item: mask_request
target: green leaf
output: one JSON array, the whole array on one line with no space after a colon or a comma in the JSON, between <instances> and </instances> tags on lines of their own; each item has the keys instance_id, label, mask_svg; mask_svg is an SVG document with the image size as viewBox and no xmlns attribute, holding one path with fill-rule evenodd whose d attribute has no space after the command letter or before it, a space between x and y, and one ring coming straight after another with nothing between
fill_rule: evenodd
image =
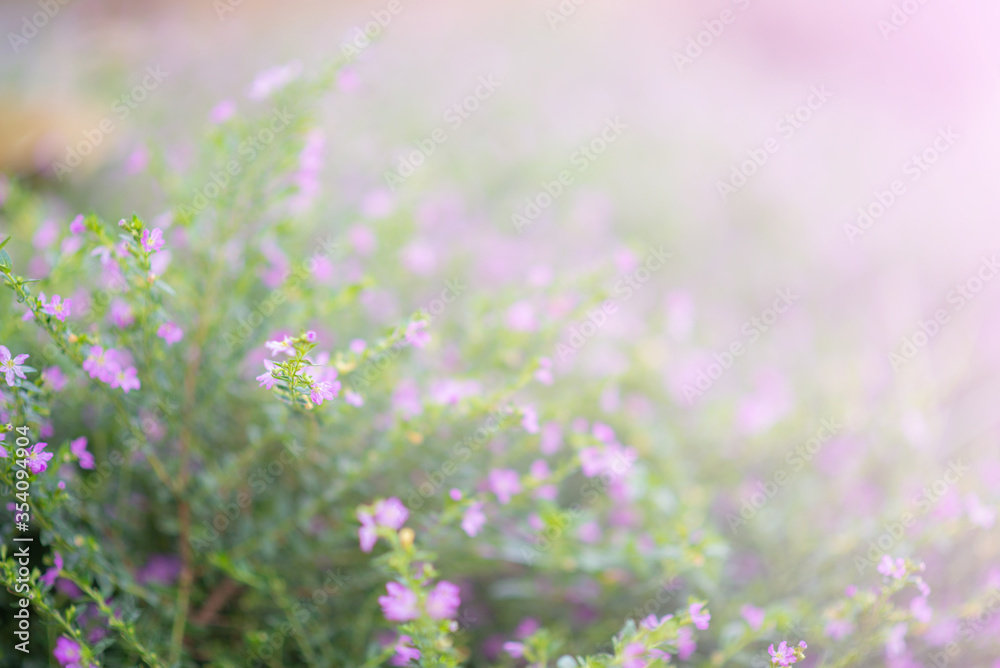
<instances>
[{"instance_id":1,"label":"green leaf","mask_svg":"<svg viewBox=\"0 0 1000 668\"><path fill-rule=\"evenodd\" d=\"M9 273L12 269L12 262L11 258L7 252L0 247L0 271L5 273Z\"/></svg>"}]
</instances>

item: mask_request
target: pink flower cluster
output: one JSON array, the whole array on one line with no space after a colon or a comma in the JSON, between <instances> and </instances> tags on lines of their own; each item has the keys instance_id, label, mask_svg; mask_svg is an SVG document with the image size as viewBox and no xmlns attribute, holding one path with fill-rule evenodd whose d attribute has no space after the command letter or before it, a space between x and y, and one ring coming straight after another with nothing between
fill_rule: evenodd
<instances>
[{"instance_id":1,"label":"pink flower cluster","mask_svg":"<svg viewBox=\"0 0 1000 668\"><path fill-rule=\"evenodd\" d=\"M430 339L430 335L427 329L428 325L426 321L420 320L409 323L405 332L404 341L407 345L411 345L418 348L422 348L426 346Z\"/></svg>"},{"instance_id":2,"label":"pink flower cluster","mask_svg":"<svg viewBox=\"0 0 1000 668\"><path fill-rule=\"evenodd\" d=\"M396 653L390 663L395 666L406 666L411 661L419 660L421 656L421 652L410 645L412 638L408 635L400 635L393 649Z\"/></svg>"},{"instance_id":3,"label":"pink flower cluster","mask_svg":"<svg viewBox=\"0 0 1000 668\"><path fill-rule=\"evenodd\" d=\"M83 368L90 376L115 388L120 388L126 393L132 390L140 389L141 384L137 376L137 371L135 367L130 365L128 354L111 348L105 349L100 346L92 346L87 357L83 363Z\"/></svg>"},{"instance_id":4,"label":"pink flower cluster","mask_svg":"<svg viewBox=\"0 0 1000 668\"><path fill-rule=\"evenodd\" d=\"M54 557L54 566L46 571L38 580L50 586L53 586L64 564L63 560L59 552L55 552Z\"/></svg>"},{"instance_id":5,"label":"pink flower cluster","mask_svg":"<svg viewBox=\"0 0 1000 668\"><path fill-rule=\"evenodd\" d=\"M519 476L516 471L509 469L492 469L488 475L488 484L491 491L496 495L498 500L501 505L505 505L509 503L513 495L518 494L521 490L521 486Z\"/></svg>"},{"instance_id":6,"label":"pink flower cluster","mask_svg":"<svg viewBox=\"0 0 1000 668\"><path fill-rule=\"evenodd\" d=\"M768 651L771 657L771 665L785 667L795 664L799 660L805 657L802 650L806 649L807 645L805 641L801 641L797 647L789 647L786 641L782 641L776 651L773 644L769 646Z\"/></svg>"},{"instance_id":7,"label":"pink flower cluster","mask_svg":"<svg viewBox=\"0 0 1000 668\"><path fill-rule=\"evenodd\" d=\"M892 577L896 579L902 579L906 573L906 569L905 560L901 558L894 559L888 555L884 555L877 568L878 572L887 577Z\"/></svg>"},{"instance_id":8,"label":"pink flower cluster","mask_svg":"<svg viewBox=\"0 0 1000 668\"><path fill-rule=\"evenodd\" d=\"M70 450L73 456L77 457L81 468L91 470L95 468L95 461L93 456L87 449L88 442L86 437L80 437L70 442Z\"/></svg>"},{"instance_id":9,"label":"pink flower cluster","mask_svg":"<svg viewBox=\"0 0 1000 668\"><path fill-rule=\"evenodd\" d=\"M320 177L324 162L323 153L325 142L325 136L323 131L319 129L314 129L307 134L304 146L299 156L299 168L293 178L298 191L290 203L292 211L296 213L301 213L307 210L321 190L321 184Z\"/></svg>"},{"instance_id":10,"label":"pink flower cluster","mask_svg":"<svg viewBox=\"0 0 1000 668\"><path fill-rule=\"evenodd\" d=\"M484 503L478 501L471 504L464 514L461 523L461 527L469 537L475 537L486 523L486 517L482 510Z\"/></svg>"},{"instance_id":11,"label":"pink flower cluster","mask_svg":"<svg viewBox=\"0 0 1000 668\"><path fill-rule=\"evenodd\" d=\"M378 602L382 608L384 617L389 621L402 622L417 619L420 615L419 599L416 593L403 583L395 582L389 582L386 586L388 595L379 597ZM424 608L429 617L436 619L451 619L455 617L461 602L459 589L457 585L446 581L440 581L427 595Z\"/></svg>"},{"instance_id":12,"label":"pink flower cluster","mask_svg":"<svg viewBox=\"0 0 1000 668\"><path fill-rule=\"evenodd\" d=\"M378 538L377 528L381 526L395 530L399 530L405 523L409 515L409 510L396 496L375 502L371 512L364 510L358 510L357 517L361 524L359 531L359 539L361 550L367 553L372 550Z\"/></svg>"},{"instance_id":13,"label":"pink flower cluster","mask_svg":"<svg viewBox=\"0 0 1000 668\"><path fill-rule=\"evenodd\" d=\"M158 328L156 335L164 340L167 345L171 346L181 340L183 336L183 331L179 326L172 322L166 322Z\"/></svg>"},{"instance_id":14,"label":"pink flower cluster","mask_svg":"<svg viewBox=\"0 0 1000 668\"><path fill-rule=\"evenodd\" d=\"M337 397L342 387L336 368L328 365L330 358L329 353L321 353L314 359L307 357L303 358L309 367L315 370L301 374L309 385L309 399L318 406ZM268 341L264 344L272 355L284 354L291 357L295 356L297 343L303 340L308 343L315 343L319 337L315 331L310 330L297 339L286 336L280 339ZM272 389L278 379L273 375L279 364L271 360L263 360L266 372L256 377L260 387ZM363 405L363 399L355 393L350 392L346 400L354 406Z\"/></svg>"},{"instance_id":15,"label":"pink flower cluster","mask_svg":"<svg viewBox=\"0 0 1000 668\"><path fill-rule=\"evenodd\" d=\"M338 379L338 373L335 367L328 366L329 358L329 353L323 353L316 358L315 363L311 359L306 358L313 366L313 370L306 376L311 379L310 392L310 399L317 405L321 405L326 400L332 400L338 396L342 386ZM312 343L317 339L316 332L308 331L305 338Z\"/></svg>"},{"instance_id":16,"label":"pink flower cluster","mask_svg":"<svg viewBox=\"0 0 1000 668\"><path fill-rule=\"evenodd\" d=\"M658 649L648 649L641 643L636 642L628 644L623 650L621 668L646 668L649 664L646 657L650 660L661 660L665 663L670 661L671 654Z\"/></svg>"},{"instance_id":17,"label":"pink flower cluster","mask_svg":"<svg viewBox=\"0 0 1000 668\"><path fill-rule=\"evenodd\" d=\"M704 604L700 603L694 603L689 606L689 612L691 616L693 624L700 630L708 630L711 616L707 611L703 612L702 608Z\"/></svg>"},{"instance_id":18,"label":"pink flower cluster","mask_svg":"<svg viewBox=\"0 0 1000 668\"><path fill-rule=\"evenodd\" d=\"M631 468L637 457L636 451L619 443L612 428L606 424L595 422L592 428L592 435L604 445L585 448L579 452L582 473L587 477L594 477L605 472L621 475Z\"/></svg>"}]
</instances>

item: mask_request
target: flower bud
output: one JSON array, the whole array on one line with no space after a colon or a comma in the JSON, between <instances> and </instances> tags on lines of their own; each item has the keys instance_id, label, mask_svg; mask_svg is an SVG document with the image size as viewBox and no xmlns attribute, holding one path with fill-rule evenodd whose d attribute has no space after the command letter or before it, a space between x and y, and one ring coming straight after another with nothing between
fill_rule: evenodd
<instances>
[{"instance_id":1,"label":"flower bud","mask_svg":"<svg viewBox=\"0 0 1000 668\"><path fill-rule=\"evenodd\" d=\"M412 528L406 527L399 531L399 537L401 545L406 549L409 549L413 545L415 534Z\"/></svg>"}]
</instances>

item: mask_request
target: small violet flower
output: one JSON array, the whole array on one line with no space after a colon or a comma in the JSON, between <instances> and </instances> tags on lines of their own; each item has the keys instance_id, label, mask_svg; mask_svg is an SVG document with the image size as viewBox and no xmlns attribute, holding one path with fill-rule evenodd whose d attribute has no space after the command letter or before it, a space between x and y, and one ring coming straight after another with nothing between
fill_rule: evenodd
<instances>
[{"instance_id":1,"label":"small violet flower","mask_svg":"<svg viewBox=\"0 0 1000 668\"><path fill-rule=\"evenodd\" d=\"M64 564L63 560L59 552L55 552L54 559L54 566L46 571L46 573L40 576L39 580L51 587L55 582Z\"/></svg>"},{"instance_id":2,"label":"small violet flower","mask_svg":"<svg viewBox=\"0 0 1000 668\"><path fill-rule=\"evenodd\" d=\"M80 437L70 442L70 450L72 454L78 458L81 468L88 469L95 469L95 461L93 455L87 451L87 441L86 437Z\"/></svg>"},{"instance_id":3,"label":"small violet flower","mask_svg":"<svg viewBox=\"0 0 1000 668\"><path fill-rule=\"evenodd\" d=\"M533 434L539 432L538 416L536 409L532 406L521 406L522 419L521 424L525 431Z\"/></svg>"},{"instance_id":4,"label":"small violet flower","mask_svg":"<svg viewBox=\"0 0 1000 668\"><path fill-rule=\"evenodd\" d=\"M282 339L269 341L265 343L265 347L269 350L272 355L276 355L279 353L283 353L290 356L294 355L295 350L291 343L291 339L287 336Z\"/></svg>"},{"instance_id":5,"label":"small violet flower","mask_svg":"<svg viewBox=\"0 0 1000 668\"><path fill-rule=\"evenodd\" d=\"M359 511L357 516L361 524L358 532L360 549L366 553L370 553L377 541L378 537L375 524L372 519L371 515L367 512Z\"/></svg>"},{"instance_id":6,"label":"small violet flower","mask_svg":"<svg viewBox=\"0 0 1000 668\"><path fill-rule=\"evenodd\" d=\"M647 662L642 658L646 652L646 648L642 643L634 642L627 645L622 652L622 668L646 668Z\"/></svg>"},{"instance_id":7,"label":"small violet flower","mask_svg":"<svg viewBox=\"0 0 1000 668\"><path fill-rule=\"evenodd\" d=\"M762 627L765 620L766 613L763 609L750 605L744 605L741 609L741 616L753 630L758 630Z\"/></svg>"},{"instance_id":8,"label":"small violet flower","mask_svg":"<svg viewBox=\"0 0 1000 668\"><path fill-rule=\"evenodd\" d=\"M53 455L52 453L43 452L44 448L48 446L46 442L39 442L30 449L28 456L24 459L30 471L35 474L39 474L43 472L47 469L47 462L52 459Z\"/></svg>"},{"instance_id":9,"label":"small violet flower","mask_svg":"<svg viewBox=\"0 0 1000 668\"><path fill-rule=\"evenodd\" d=\"M388 595L379 597L378 602L382 608L384 616L388 621L409 621L419 617L417 594L403 584L396 582L389 582L386 586Z\"/></svg>"},{"instance_id":10,"label":"small violet flower","mask_svg":"<svg viewBox=\"0 0 1000 668\"><path fill-rule=\"evenodd\" d=\"M341 385L339 381L335 381L331 383L318 381L311 384L311 389L310 398L314 404L321 405L326 400L331 400L336 397L339 392Z\"/></svg>"},{"instance_id":11,"label":"small violet flower","mask_svg":"<svg viewBox=\"0 0 1000 668\"><path fill-rule=\"evenodd\" d=\"M42 305L43 309L45 313L55 317L61 321L65 321L66 317L70 315L71 311L71 299L62 300L59 295L53 295L51 302Z\"/></svg>"},{"instance_id":12,"label":"small violet flower","mask_svg":"<svg viewBox=\"0 0 1000 668\"><path fill-rule=\"evenodd\" d=\"M53 366L43 370L41 375L42 379L53 391L58 392L62 391L66 387L67 381L65 376L60 368Z\"/></svg>"},{"instance_id":13,"label":"small violet flower","mask_svg":"<svg viewBox=\"0 0 1000 668\"><path fill-rule=\"evenodd\" d=\"M427 329L427 321L416 321L410 323L407 327L405 335L405 340L406 344L419 348L424 348L430 339L430 335Z\"/></svg>"},{"instance_id":14,"label":"small violet flower","mask_svg":"<svg viewBox=\"0 0 1000 668\"><path fill-rule=\"evenodd\" d=\"M359 532L359 543L362 551L367 553L371 551L377 541L377 527L382 526L397 530L403 526L409 516L409 512L405 505L395 496L388 499L377 501L373 508L373 513L365 510L358 510L357 517L361 525Z\"/></svg>"},{"instance_id":15,"label":"small violet flower","mask_svg":"<svg viewBox=\"0 0 1000 668\"><path fill-rule=\"evenodd\" d=\"M183 331L179 326L172 322L166 322L158 328L156 335L164 340L167 345L171 346L182 339L183 335Z\"/></svg>"},{"instance_id":16,"label":"small violet flower","mask_svg":"<svg viewBox=\"0 0 1000 668\"><path fill-rule=\"evenodd\" d=\"M151 230L147 229L143 231L141 238L141 244L143 249L148 253L154 253L160 251L164 245L163 234L161 228L155 228Z\"/></svg>"},{"instance_id":17,"label":"small violet flower","mask_svg":"<svg viewBox=\"0 0 1000 668\"><path fill-rule=\"evenodd\" d=\"M29 358L29 354L22 354L12 358L9 349L4 346L0 345L0 372L4 373L6 381L9 386L14 386L15 382L15 376L22 379L26 379L21 366L25 360Z\"/></svg>"},{"instance_id":18,"label":"small violet flower","mask_svg":"<svg viewBox=\"0 0 1000 668\"><path fill-rule=\"evenodd\" d=\"M278 365L270 360L264 360L264 365L266 369L265 373L261 374L255 378L259 383L259 387L264 387L269 390L272 389L277 380L272 373L277 366Z\"/></svg>"},{"instance_id":19,"label":"small violet flower","mask_svg":"<svg viewBox=\"0 0 1000 668\"><path fill-rule=\"evenodd\" d=\"M116 360L117 354L114 349L105 349L100 346L92 346L82 365L83 370L87 372L91 378L95 378L103 382L109 382L119 368Z\"/></svg>"},{"instance_id":20,"label":"small violet flower","mask_svg":"<svg viewBox=\"0 0 1000 668\"><path fill-rule=\"evenodd\" d=\"M463 530L468 536L473 537L478 534L481 529L486 523L486 517L482 510L484 504L481 502L474 502L466 511L461 522L461 526Z\"/></svg>"},{"instance_id":21,"label":"small violet flower","mask_svg":"<svg viewBox=\"0 0 1000 668\"><path fill-rule=\"evenodd\" d=\"M226 99L215 105L210 112L210 121L214 124L219 124L224 122L230 118L236 113L237 109L236 103L232 100Z\"/></svg>"},{"instance_id":22,"label":"small violet flower","mask_svg":"<svg viewBox=\"0 0 1000 668\"><path fill-rule=\"evenodd\" d=\"M488 480L489 488L497 497L501 505L505 505L510 502L511 496L520 492L521 488L519 477L516 471L508 469L494 469L489 472Z\"/></svg>"},{"instance_id":23,"label":"small violet flower","mask_svg":"<svg viewBox=\"0 0 1000 668\"><path fill-rule=\"evenodd\" d=\"M689 606L689 612L695 627L701 630L705 630L709 628L709 622L712 616L707 612L702 612L703 603L694 603Z\"/></svg>"},{"instance_id":24,"label":"small violet flower","mask_svg":"<svg viewBox=\"0 0 1000 668\"><path fill-rule=\"evenodd\" d=\"M660 627L660 626L673 617L673 615L667 615L661 618L657 618L655 614L651 614L643 619L640 625L647 630L653 630Z\"/></svg>"},{"instance_id":25,"label":"small violet flower","mask_svg":"<svg viewBox=\"0 0 1000 668\"><path fill-rule=\"evenodd\" d=\"M109 317L112 323L117 327L123 329L133 325L135 318L131 306L126 302L120 299L116 299L111 303L109 311Z\"/></svg>"},{"instance_id":26,"label":"small violet flower","mask_svg":"<svg viewBox=\"0 0 1000 668\"><path fill-rule=\"evenodd\" d=\"M503 647L504 651L508 653L514 659L523 657L524 651L524 644L520 642L504 642Z\"/></svg>"},{"instance_id":27,"label":"small violet flower","mask_svg":"<svg viewBox=\"0 0 1000 668\"><path fill-rule=\"evenodd\" d=\"M603 451L595 446L582 449L579 454L582 472L585 477L593 477L599 474L605 466L606 457Z\"/></svg>"},{"instance_id":28,"label":"small violet flower","mask_svg":"<svg viewBox=\"0 0 1000 668\"><path fill-rule=\"evenodd\" d=\"M137 377L137 369L131 366L124 369L119 369L112 380L109 384L112 388L121 388L125 394L132 390L137 390L141 388L141 383Z\"/></svg>"},{"instance_id":29,"label":"small violet flower","mask_svg":"<svg viewBox=\"0 0 1000 668\"><path fill-rule=\"evenodd\" d=\"M400 635L396 643L393 648L396 653L390 663L394 666L405 666L412 661L420 660L421 652L410 645L412 638L408 635Z\"/></svg>"},{"instance_id":30,"label":"small violet flower","mask_svg":"<svg viewBox=\"0 0 1000 668\"><path fill-rule=\"evenodd\" d=\"M57 640L53 653L57 661L63 666L77 666L81 656L80 645L74 641L61 635Z\"/></svg>"},{"instance_id":31,"label":"small violet flower","mask_svg":"<svg viewBox=\"0 0 1000 668\"><path fill-rule=\"evenodd\" d=\"M374 520L376 524L396 530L400 529L405 523L409 515L409 512L405 505L396 497L391 498L379 501L374 505Z\"/></svg>"},{"instance_id":32,"label":"small violet flower","mask_svg":"<svg viewBox=\"0 0 1000 668\"><path fill-rule=\"evenodd\" d=\"M554 381L552 368L553 364L551 358L547 357L541 357L538 361L539 367L534 374L534 378L539 382L545 385L552 385Z\"/></svg>"},{"instance_id":33,"label":"small violet flower","mask_svg":"<svg viewBox=\"0 0 1000 668\"><path fill-rule=\"evenodd\" d=\"M459 587L447 581L441 581L435 587L427 596L426 609L429 616L435 619L449 619L454 618L457 613L460 603Z\"/></svg>"}]
</instances>

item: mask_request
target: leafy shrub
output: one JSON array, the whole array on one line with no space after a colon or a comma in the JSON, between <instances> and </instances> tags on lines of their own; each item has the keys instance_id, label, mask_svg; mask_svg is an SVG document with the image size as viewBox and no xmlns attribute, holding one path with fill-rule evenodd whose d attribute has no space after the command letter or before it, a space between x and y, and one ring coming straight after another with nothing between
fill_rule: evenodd
<instances>
[{"instance_id":1,"label":"leafy shrub","mask_svg":"<svg viewBox=\"0 0 1000 668\"><path fill-rule=\"evenodd\" d=\"M933 536L888 524L889 548L857 531L834 540L836 520L816 522L828 500L809 493L817 472L796 473L797 501L770 502L786 484L724 444L733 401L687 407L704 387L663 383L662 368L644 358L644 338L663 335L658 318L606 329L626 303L650 313L661 289L643 287L668 256L659 246L630 252L613 275L603 266L586 275L534 276L530 297L480 279L475 258L439 250L450 246L448 200L395 198L378 188L361 201L315 204L318 163L324 149L313 111L341 69L306 78L281 67L257 79L257 103L242 114L219 108L193 163L178 169L154 150L146 172L163 197L159 207L122 218L120 211L65 216L65 202L38 184L12 180L5 185L3 218L12 235L0 255L9 300L2 304L0 422L5 423L1 475L13 522L3 523L4 638L16 638L22 596L30 599L30 656L4 646L5 665L47 665L40 648L64 665L234 666L521 665L591 666L752 665L911 665L920 651L935 653L922 562L914 556ZM805 413L755 430L758 452L788 452L787 465L799 472L844 425L792 452L818 422ZM586 345L606 357L597 370L573 363ZM422 224L443 228L437 249L418 243ZM975 644L962 646L967 666L990 650ZM970 616L993 608L983 595L963 609ZM308 223L333 220L318 236Z\"/></svg>"}]
</instances>

